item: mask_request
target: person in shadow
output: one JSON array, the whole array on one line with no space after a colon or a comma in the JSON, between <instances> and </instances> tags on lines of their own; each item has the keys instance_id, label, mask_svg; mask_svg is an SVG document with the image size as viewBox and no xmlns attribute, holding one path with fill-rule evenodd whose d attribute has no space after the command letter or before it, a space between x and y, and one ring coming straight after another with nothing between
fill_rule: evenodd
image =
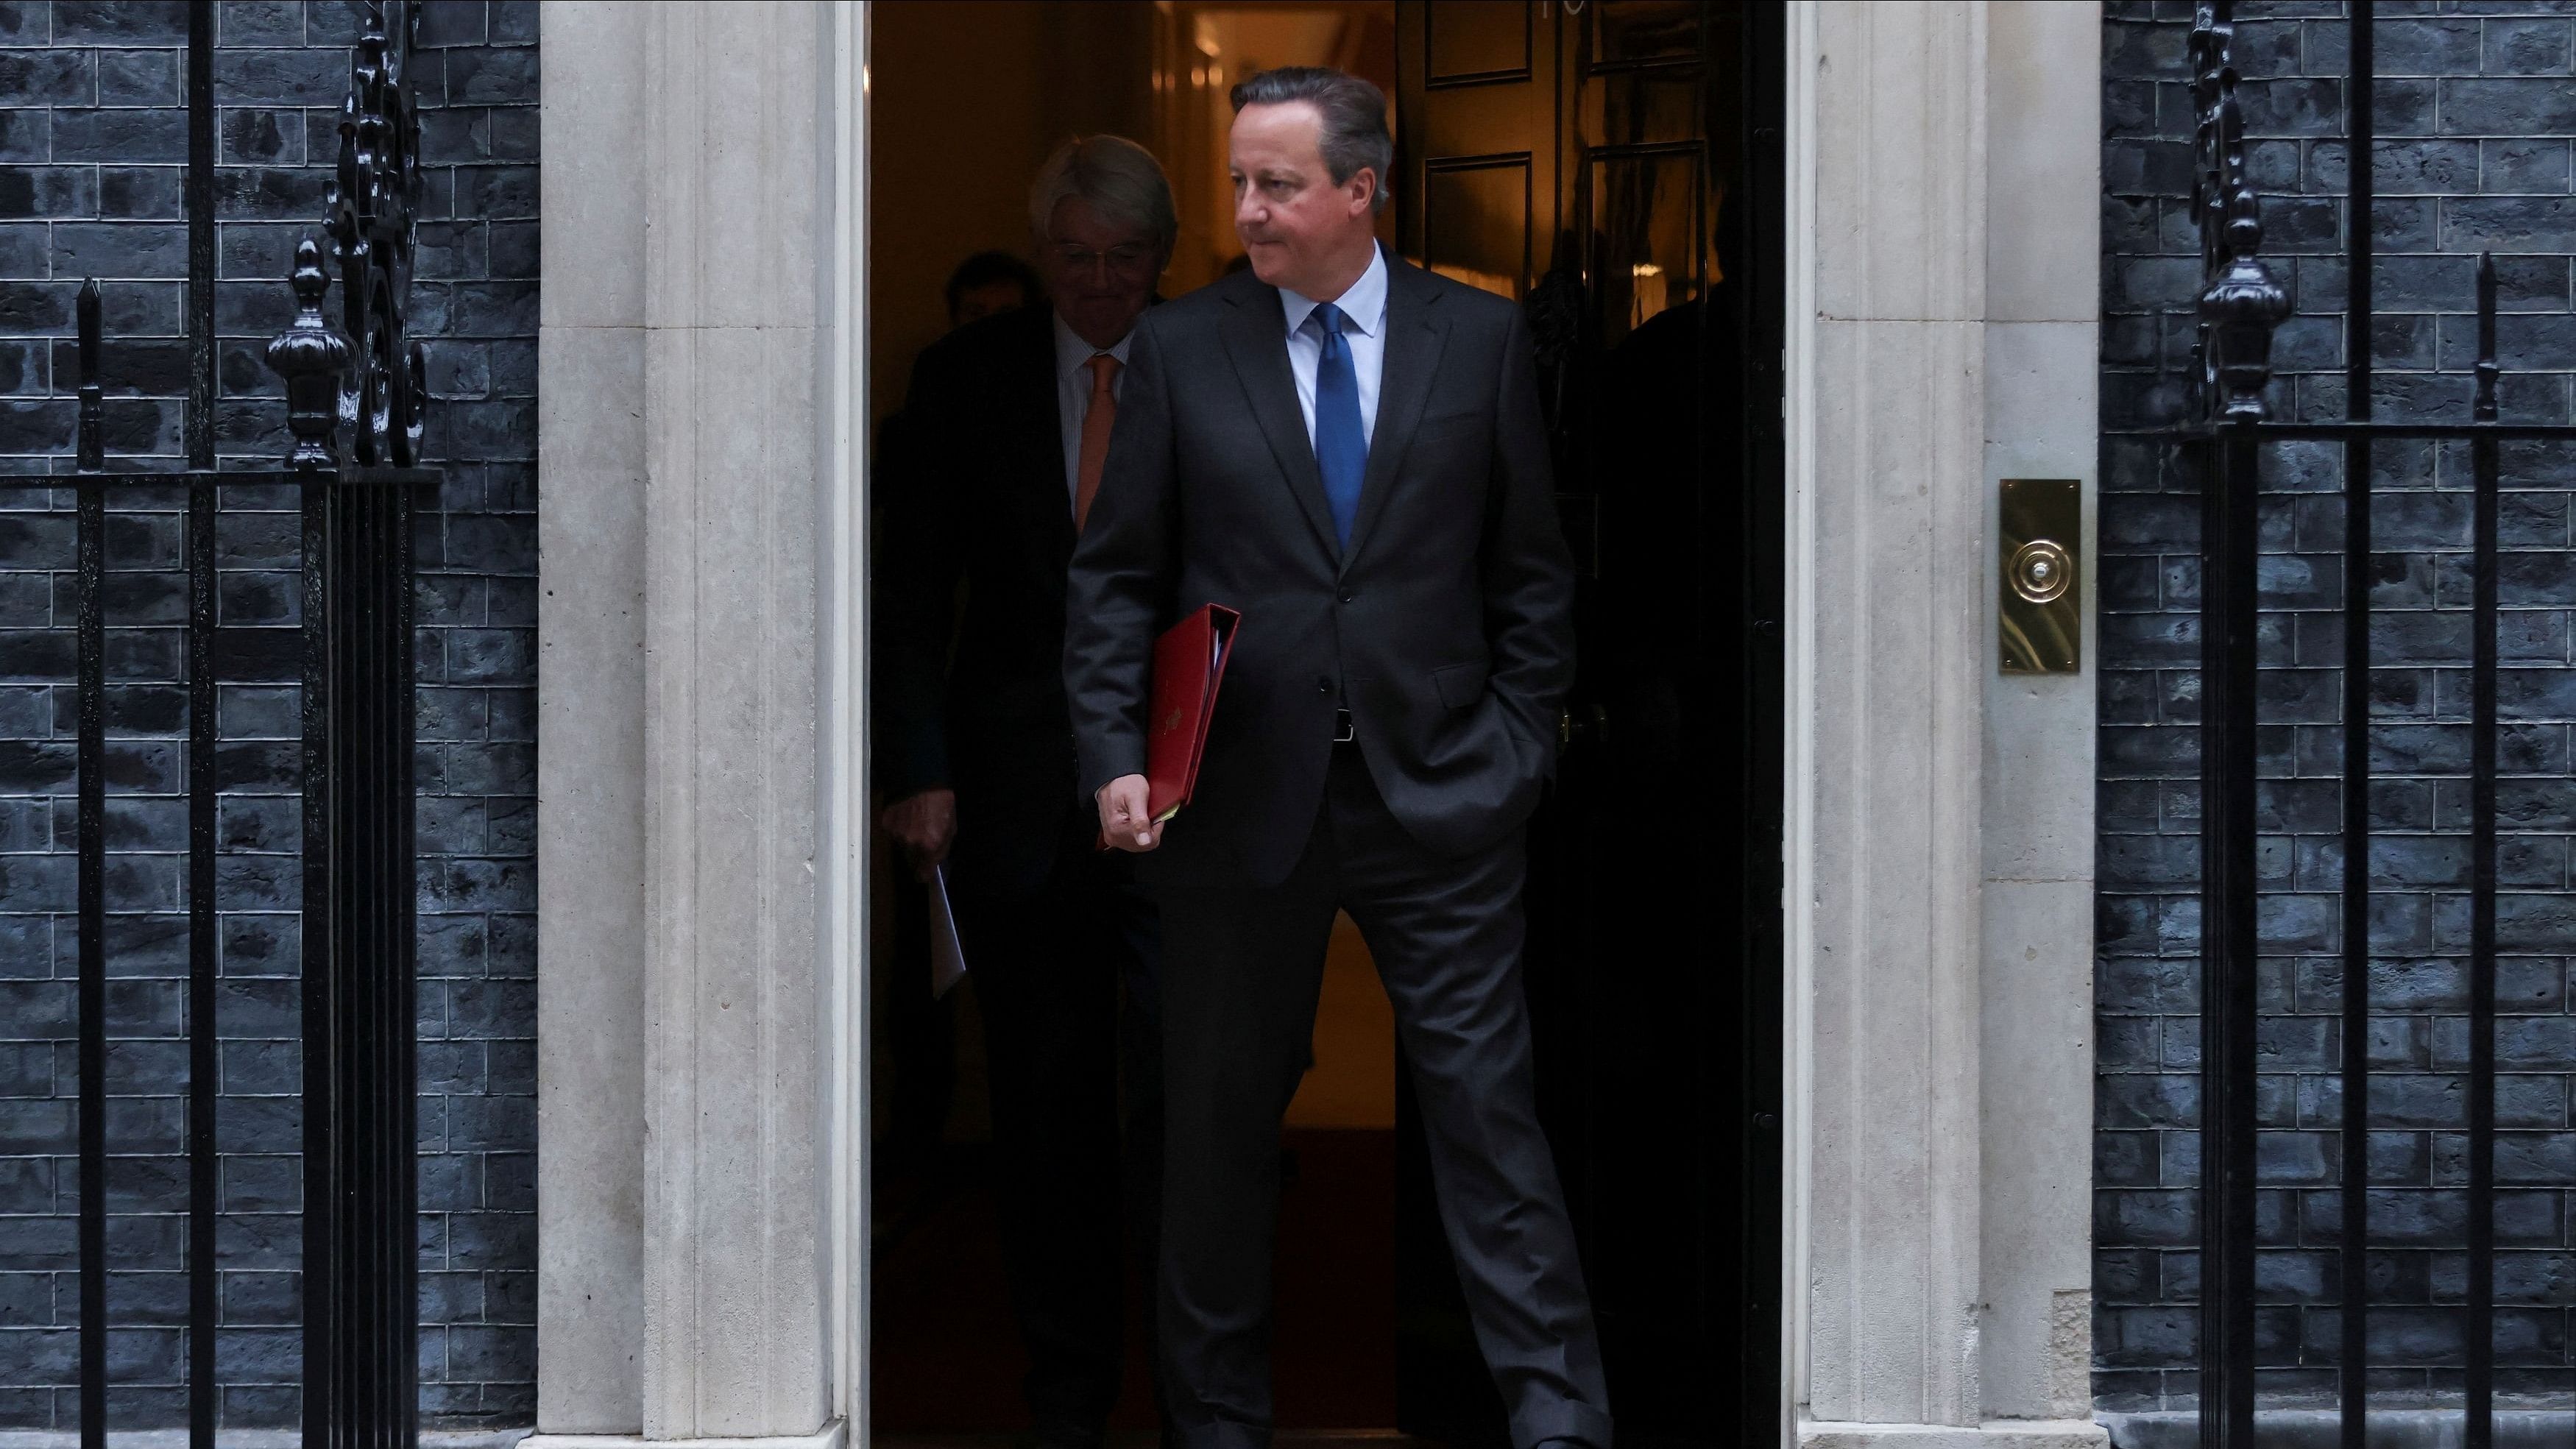
<instances>
[{"instance_id":1,"label":"person in shadow","mask_svg":"<svg viewBox=\"0 0 2576 1449\"><path fill-rule=\"evenodd\" d=\"M924 966L934 950L926 899L918 892L902 891L892 899L884 983L877 988L878 1034L891 1066L883 1128L875 1161L878 1218L872 1250L881 1258L935 1209L950 1185L943 1158L943 1136L954 1103L956 996L935 994ZM987 317L1041 305L1046 297L1038 272L1024 259L1007 251L985 250L966 257L952 270L942 289L949 331ZM899 406L879 422L873 462L874 477L912 477L908 420ZM881 539L884 533L880 503L871 536Z\"/></svg>"},{"instance_id":2,"label":"person in shadow","mask_svg":"<svg viewBox=\"0 0 2576 1449\"><path fill-rule=\"evenodd\" d=\"M1050 306L1002 312L961 327L922 353L911 378L899 464L882 481L878 782L889 800L881 822L920 870L946 862L962 952L985 1023L1005 1269L1030 1367L1024 1386L1040 1449L1098 1446L1122 1380L1122 1215L1151 1261L1160 1156L1158 922L1124 855L1095 849L1095 813L1079 790L1073 734L1061 673L1068 563L1099 483L1133 327L1152 299L1178 230L1169 185L1152 154L1124 138L1102 135L1068 141L1044 162L1031 188L1030 221ZM1125 1156L1119 1103L1125 1077Z\"/></svg>"},{"instance_id":3,"label":"person in shadow","mask_svg":"<svg viewBox=\"0 0 2576 1449\"><path fill-rule=\"evenodd\" d=\"M970 255L957 266L945 284L944 295L951 330L985 318L1031 307L1044 300L1043 285L1037 272L1025 261L1009 252L989 250Z\"/></svg>"}]
</instances>

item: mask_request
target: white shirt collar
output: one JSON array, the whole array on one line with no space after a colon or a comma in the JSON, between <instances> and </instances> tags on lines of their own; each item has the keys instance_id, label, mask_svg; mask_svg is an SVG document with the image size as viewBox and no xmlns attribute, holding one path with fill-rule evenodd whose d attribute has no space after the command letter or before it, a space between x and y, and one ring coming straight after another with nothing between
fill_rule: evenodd
<instances>
[{"instance_id":1,"label":"white shirt collar","mask_svg":"<svg viewBox=\"0 0 2576 1449\"><path fill-rule=\"evenodd\" d=\"M1128 333L1107 349L1095 348L1076 333L1059 313L1050 308L1050 318L1053 330L1055 358L1059 377L1066 377L1086 368L1091 357L1104 350L1117 359L1122 366L1126 364L1134 333L1132 325Z\"/></svg>"},{"instance_id":2,"label":"white shirt collar","mask_svg":"<svg viewBox=\"0 0 2576 1449\"><path fill-rule=\"evenodd\" d=\"M1371 262L1365 271L1340 297L1331 299L1343 313L1349 325L1365 335L1376 337L1385 323L1388 275L1383 249L1373 246ZM1320 302L1282 287L1280 294L1288 332L1294 336Z\"/></svg>"}]
</instances>

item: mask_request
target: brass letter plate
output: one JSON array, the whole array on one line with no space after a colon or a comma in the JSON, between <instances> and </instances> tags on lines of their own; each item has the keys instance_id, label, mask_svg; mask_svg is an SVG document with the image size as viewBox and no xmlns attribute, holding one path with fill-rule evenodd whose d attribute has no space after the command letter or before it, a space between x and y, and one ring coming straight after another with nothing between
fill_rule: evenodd
<instances>
[{"instance_id":1,"label":"brass letter plate","mask_svg":"<svg viewBox=\"0 0 2576 1449\"><path fill-rule=\"evenodd\" d=\"M2080 482L2072 479L2004 479L2000 491L2001 608L2000 613L2001 671L2007 674L2074 673L2080 671L2082 600L2077 563L2081 545Z\"/></svg>"}]
</instances>

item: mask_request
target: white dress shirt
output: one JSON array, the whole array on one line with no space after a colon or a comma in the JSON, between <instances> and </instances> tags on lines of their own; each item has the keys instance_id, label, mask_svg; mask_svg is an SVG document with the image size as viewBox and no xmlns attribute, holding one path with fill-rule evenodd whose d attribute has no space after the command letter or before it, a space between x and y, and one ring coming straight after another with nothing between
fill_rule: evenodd
<instances>
[{"instance_id":1,"label":"white dress shirt","mask_svg":"<svg viewBox=\"0 0 2576 1449\"><path fill-rule=\"evenodd\" d=\"M1374 249L1369 267L1340 297L1329 299L1345 314L1344 336L1352 354L1364 440L1372 442L1383 369L1387 308L1388 272L1382 249ZM1315 440L1317 379L1322 347L1319 329L1306 326L1307 319L1320 302L1283 288L1279 290L1287 329L1287 348L1311 448Z\"/></svg>"},{"instance_id":2,"label":"white dress shirt","mask_svg":"<svg viewBox=\"0 0 2576 1449\"><path fill-rule=\"evenodd\" d=\"M1093 389L1093 375L1088 361L1100 351L1075 333L1060 314L1050 311L1054 336L1058 409L1069 510L1078 492L1081 436ZM1113 398L1123 396L1125 368L1133 336L1133 329L1106 351L1121 363L1110 384Z\"/></svg>"}]
</instances>

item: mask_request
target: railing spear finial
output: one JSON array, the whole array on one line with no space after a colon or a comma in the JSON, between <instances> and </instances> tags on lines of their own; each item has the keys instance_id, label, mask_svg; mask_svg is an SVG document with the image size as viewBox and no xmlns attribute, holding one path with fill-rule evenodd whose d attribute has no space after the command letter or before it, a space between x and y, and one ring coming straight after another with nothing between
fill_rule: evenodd
<instances>
[{"instance_id":1,"label":"railing spear finial","mask_svg":"<svg viewBox=\"0 0 2576 1449\"><path fill-rule=\"evenodd\" d=\"M2199 410L2208 421L2254 422L2265 416L2264 394L2271 377L2270 353L2273 332L2291 311L2290 299L2259 255L2263 235L2259 199L2247 174L2237 73L2232 64L2233 7L2229 0L2201 0L2190 37L2194 95L2200 111L2195 208L2201 222L2204 286L2199 298Z\"/></svg>"},{"instance_id":2,"label":"railing spear finial","mask_svg":"<svg viewBox=\"0 0 2576 1449\"><path fill-rule=\"evenodd\" d=\"M2500 370L2497 359L2497 278L2492 252L2481 251L2476 280L2478 318L2478 342L2473 419L2477 421L2494 421L2499 417L2497 392Z\"/></svg>"},{"instance_id":3,"label":"railing spear finial","mask_svg":"<svg viewBox=\"0 0 2576 1449\"><path fill-rule=\"evenodd\" d=\"M270 341L264 354L268 366L284 380L289 412L289 426L296 440L288 464L299 469L330 467L338 461L334 435L342 380L352 353L351 343L325 321L321 308L329 283L318 244L310 236L299 242L291 283L298 302L298 313L289 327Z\"/></svg>"},{"instance_id":4,"label":"railing spear finial","mask_svg":"<svg viewBox=\"0 0 2576 1449\"><path fill-rule=\"evenodd\" d=\"M100 382L102 341L101 298L96 278L85 279L76 299L78 370L78 419L76 469L83 472L98 472L104 469L103 420L103 396Z\"/></svg>"}]
</instances>

